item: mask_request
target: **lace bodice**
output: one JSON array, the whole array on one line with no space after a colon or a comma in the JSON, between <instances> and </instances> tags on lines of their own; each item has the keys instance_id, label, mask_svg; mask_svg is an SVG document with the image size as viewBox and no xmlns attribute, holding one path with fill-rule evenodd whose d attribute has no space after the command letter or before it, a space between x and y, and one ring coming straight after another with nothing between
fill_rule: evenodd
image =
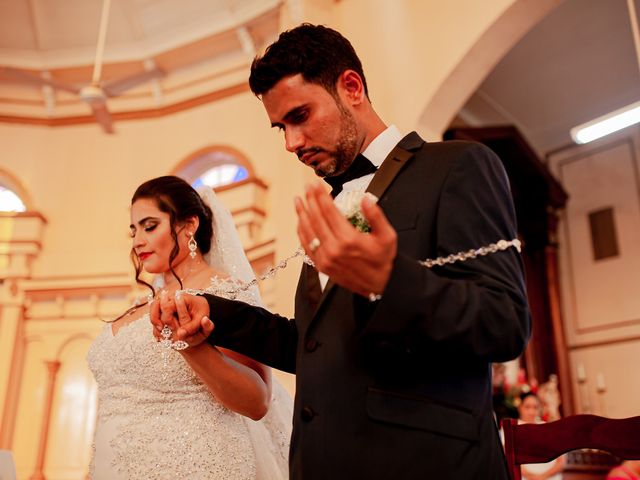
<instances>
[{"instance_id":1,"label":"lace bodice","mask_svg":"<svg viewBox=\"0 0 640 480\"><path fill-rule=\"evenodd\" d=\"M98 413L92 470L94 478L159 479L198 478L250 479L256 476L256 462L247 423L251 421L221 405L194 373L179 352L161 347L153 336L148 313L140 318L122 327L113 336L111 324L106 324L90 348L87 359L98 385ZM210 289L216 289L216 295L225 296L219 288L230 289L238 283L230 280L213 279ZM259 303L259 298L254 291L240 292L237 298L251 304Z\"/></svg>"}]
</instances>

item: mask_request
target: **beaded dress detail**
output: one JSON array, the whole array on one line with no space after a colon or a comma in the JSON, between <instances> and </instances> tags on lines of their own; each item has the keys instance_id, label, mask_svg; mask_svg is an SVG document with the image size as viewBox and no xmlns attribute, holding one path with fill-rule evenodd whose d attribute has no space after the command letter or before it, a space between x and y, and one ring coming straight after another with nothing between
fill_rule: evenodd
<instances>
[{"instance_id":1,"label":"beaded dress detail","mask_svg":"<svg viewBox=\"0 0 640 480\"><path fill-rule=\"evenodd\" d=\"M177 351L164 349L153 338L149 315L144 316L122 327L113 336L111 324L106 324L90 348L86 358L98 385L98 409L90 476L93 480L144 479L279 479L287 477L287 460L291 418L291 398L274 378L272 403L266 417L257 422L231 411L218 402ZM218 296L227 296L223 293L233 281L214 278L207 291L214 290ZM255 305L260 303L254 291L242 291L236 299ZM164 368L164 356L168 355L168 363Z\"/></svg>"}]
</instances>

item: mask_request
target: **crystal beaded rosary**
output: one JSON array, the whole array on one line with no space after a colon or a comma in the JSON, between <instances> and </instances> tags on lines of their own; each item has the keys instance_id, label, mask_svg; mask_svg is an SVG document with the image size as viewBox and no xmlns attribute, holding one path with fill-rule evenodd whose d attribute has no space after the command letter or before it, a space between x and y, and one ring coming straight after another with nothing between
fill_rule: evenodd
<instances>
[{"instance_id":1,"label":"crystal beaded rosary","mask_svg":"<svg viewBox=\"0 0 640 480\"><path fill-rule=\"evenodd\" d=\"M162 340L160 340L158 344L162 349L162 353L163 367L162 372L163 378L166 377L166 373L168 368L169 356L169 350L172 349L178 351L183 350L189 347L188 343L182 340L174 341L171 340L172 332L171 328L167 325L164 325L161 334Z\"/></svg>"},{"instance_id":2,"label":"crystal beaded rosary","mask_svg":"<svg viewBox=\"0 0 640 480\"><path fill-rule=\"evenodd\" d=\"M427 259L418 263L428 268L436 266L442 266L446 264L451 264L457 262L465 261L469 259L473 259L479 256L484 256L513 247L520 253L521 251L521 242L517 238L509 241L502 239L495 243L475 249L471 249L466 251L462 251L455 254L451 254L445 257L439 257L435 259Z\"/></svg>"},{"instance_id":3,"label":"crystal beaded rosary","mask_svg":"<svg viewBox=\"0 0 640 480\"><path fill-rule=\"evenodd\" d=\"M204 290L189 289L181 290L182 293L192 294L207 293L215 295L223 294L227 299L236 299L238 295L263 281L275 276L278 271L286 268L289 261L302 255L304 262L313 267L315 266L313 262L306 254L301 246L296 251L276 265L269 268L263 275L248 282L237 282L234 288L208 288ZM503 239L482 247L435 258L417 262L421 265L430 269L436 266L456 263L499 252L512 247L521 253L521 242L517 239L507 240ZM178 351L188 348L189 344L183 340L171 341L172 332L169 326L165 325L162 330L159 345L162 349L163 366L162 373L164 379L167 375L169 354L170 349ZM379 300L380 296L375 296L375 300Z\"/></svg>"},{"instance_id":4,"label":"crystal beaded rosary","mask_svg":"<svg viewBox=\"0 0 640 480\"><path fill-rule=\"evenodd\" d=\"M246 283L241 282L237 282L235 288L208 288L204 290L186 289L181 291L188 294L209 293L214 295L223 294L228 298L233 300L241 293L247 290L261 282L275 276L278 271L286 268L289 261L295 258L302 256L304 262L313 267L315 266L313 262L306 254L302 247L298 247L296 251L276 265L271 267L262 275ZM419 264L430 269L436 266L442 266L446 264L452 264L503 251L513 246L519 252L521 252L521 243L519 239L505 240L503 239L482 247L435 258L418 261ZM163 339L161 342L163 346L176 350L182 350L189 346L183 341L173 342L170 339L172 332L166 325L162 332Z\"/></svg>"},{"instance_id":5,"label":"crystal beaded rosary","mask_svg":"<svg viewBox=\"0 0 640 480\"><path fill-rule=\"evenodd\" d=\"M185 289L180 292L194 295L204 293L223 296L233 300L240 294L255 286L259 283L275 276L278 271L286 268L289 261L302 255L304 262L314 268L314 263L306 254L304 248L300 246L290 255L276 265L269 268L264 274L245 283L240 281L223 282L221 286L215 287L211 286L203 290ZM501 239L495 243L445 256L418 261L420 265L430 269L434 267L461 262L499 252L513 247L521 253L521 242L517 239L507 240ZM368 227L366 220L361 219L354 223L353 219L358 215L362 216L359 207L365 194L361 192L347 192L352 194L344 197L341 202L337 202L336 206L347 219L360 231L364 231L361 225L362 221ZM181 340L177 341L171 341L172 331L166 324L161 332L162 339L159 343L163 349L163 360L166 368L168 360L168 353L170 349L179 351L188 348L188 343ZM382 296L371 293L369 297L370 302L380 300ZM315 246L309 246L313 250L319 246L319 240L315 237L312 242ZM191 251L190 255L194 257L195 251L191 244L192 236L189 245ZM149 302L154 300L150 297Z\"/></svg>"}]
</instances>

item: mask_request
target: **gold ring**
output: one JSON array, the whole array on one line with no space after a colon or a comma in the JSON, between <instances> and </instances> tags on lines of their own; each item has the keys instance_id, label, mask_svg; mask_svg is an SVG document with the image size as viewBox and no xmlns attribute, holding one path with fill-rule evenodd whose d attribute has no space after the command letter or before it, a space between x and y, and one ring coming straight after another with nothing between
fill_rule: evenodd
<instances>
[{"instance_id":1,"label":"gold ring","mask_svg":"<svg viewBox=\"0 0 640 480\"><path fill-rule=\"evenodd\" d=\"M314 237L310 242L308 246L309 251L312 253L316 251L317 249L321 244L320 240L316 237Z\"/></svg>"}]
</instances>

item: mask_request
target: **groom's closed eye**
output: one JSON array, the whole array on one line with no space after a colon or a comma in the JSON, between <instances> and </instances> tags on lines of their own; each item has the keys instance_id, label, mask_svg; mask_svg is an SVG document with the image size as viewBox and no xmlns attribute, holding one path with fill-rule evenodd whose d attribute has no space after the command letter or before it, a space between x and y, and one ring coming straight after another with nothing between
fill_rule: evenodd
<instances>
[{"instance_id":1,"label":"groom's closed eye","mask_svg":"<svg viewBox=\"0 0 640 480\"><path fill-rule=\"evenodd\" d=\"M309 115L309 109L306 105L302 105L304 106L297 107L289 111L284 117L284 121L293 125L298 125L305 122ZM278 128L279 132L285 130L285 126L284 123L278 122L272 122L271 125L272 128Z\"/></svg>"},{"instance_id":2,"label":"groom's closed eye","mask_svg":"<svg viewBox=\"0 0 640 480\"><path fill-rule=\"evenodd\" d=\"M303 123L308 117L308 109L305 107L300 107L291 111L286 115L285 119L290 123L295 125Z\"/></svg>"}]
</instances>

